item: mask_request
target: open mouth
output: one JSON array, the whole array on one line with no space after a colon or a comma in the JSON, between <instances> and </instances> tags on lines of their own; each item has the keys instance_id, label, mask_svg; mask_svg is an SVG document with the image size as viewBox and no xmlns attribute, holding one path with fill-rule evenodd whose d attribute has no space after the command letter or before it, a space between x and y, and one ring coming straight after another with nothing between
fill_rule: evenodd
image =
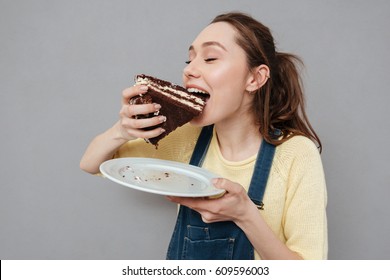
<instances>
[{"instance_id":1,"label":"open mouth","mask_svg":"<svg viewBox=\"0 0 390 280\"><path fill-rule=\"evenodd\" d=\"M210 94L208 92L201 90L197 88L193 88L191 88L193 87L187 88L187 91L197 96L198 96L207 102L210 97Z\"/></svg>"}]
</instances>

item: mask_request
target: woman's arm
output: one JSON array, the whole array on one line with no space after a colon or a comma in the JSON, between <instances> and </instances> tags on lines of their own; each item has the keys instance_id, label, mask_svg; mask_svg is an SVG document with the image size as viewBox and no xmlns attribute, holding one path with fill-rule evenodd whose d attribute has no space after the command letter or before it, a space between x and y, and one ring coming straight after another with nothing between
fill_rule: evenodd
<instances>
[{"instance_id":1,"label":"woman's arm","mask_svg":"<svg viewBox=\"0 0 390 280\"><path fill-rule=\"evenodd\" d=\"M144 119L137 119L133 117L136 115L153 113L162 107L158 104L129 105L129 99L137 95L143 94L148 90L147 86L134 85L133 87L125 89L122 93L122 107L119 114L121 119L105 132L95 137L87 148L80 162L80 168L85 171L94 174L98 173L100 164L106 160L110 159L119 148L121 146L128 141L140 138L152 138L161 134L164 130L158 128L146 131L143 128L154 126L166 121L164 116L160 116Z\"/></svg>"},{"instance_id":2,"label":"woman's arm","mask_svg":"<svg viewBox=\"0 0 390 280\"><path fill-rule=\"evenodd\" d=\"M99 172L99 167L101 163L113 157L114 154L120 146L129 141L120 135L120 125L119 120L115 125L103 133L95 137L91 142L87 148L80 162L80 168L88 173L95 174Z\"/></svg>"},{"instance_id":3,"label":"woman's arm","mask_svg":"<svg viewBox=\"0 0 390 280\"><path fill-rule=\"evenodd\" d=\"M240 219L237 219L236 223L245 233L251 243L262 259L275 260L302 260L303 258L296 253L291 250L282 242L279 239L273 232L269 226L266 223L256 206L252 202L252 205L248 205L247 210L247 214L243 215Z\"/></svg>"}]
</instances>

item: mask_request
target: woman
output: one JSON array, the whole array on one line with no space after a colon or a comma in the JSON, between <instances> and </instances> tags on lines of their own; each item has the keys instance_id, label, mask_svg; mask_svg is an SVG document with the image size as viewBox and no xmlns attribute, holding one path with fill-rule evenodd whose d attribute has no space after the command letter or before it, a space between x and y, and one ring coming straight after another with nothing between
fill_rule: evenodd
<instances>
[{"instance_id":1,"label":"woman","mask_svg":"<svg viewBox=\"0 0 390 280\"><path fill-rule=\"evenodd\" d=\"M215 199L168 197L170 201L181 205L176 226L168 250L167 259L325 259L327 254L326 188L321 160L316 144L321 152L321 142L312 128L305 114L302 89L296 63L301 63L295 55L277 52L269 29L248 15L237 13L218 15L198 36L189 48L189 60L183 72L183 80L185 88L195 88L209 93L210 97L202 114L187 125L175 131L161 141L158 151L141 139L155 137L162 133L161 127L146 131L141 128L154 126L165 121L165 116L158 116L148 119L134 119L134 115L152 113L160 108L160 104L129 105L129 99L146 91L145 87L136 85L123 91L120 119L116 124L91 142L81 161L80 168L91 173L97 173L100 163L113 157L140 156L174 160L199 165L222 176L213 181L214 187L227 190L222 197ZM204 154L204 161L198 160Z\"/></svg>"}]
</instances>

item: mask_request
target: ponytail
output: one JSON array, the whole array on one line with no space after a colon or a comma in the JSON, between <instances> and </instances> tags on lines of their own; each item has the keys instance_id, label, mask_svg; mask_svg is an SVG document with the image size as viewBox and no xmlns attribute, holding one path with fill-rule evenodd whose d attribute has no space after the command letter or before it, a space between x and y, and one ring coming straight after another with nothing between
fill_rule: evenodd
<instances>
[{"instance_id":1,"label":"ponytail","mask_svg":"<svg viewBox=\"0 0 390 280\"><path fill-rule=\"evenodd\" d=\"M254 106L258 106L258 104L264 104L261 115L263 120L260 123L260 132L267 141L275 144L279 144L284 142L290 137L294 135L303 135L309 138L316 143L320 153L322 150L322 143L309 122L305 109L305 102L301 77L299 74L301 68L303 68L303 61L297 56L292 54L280 52L275 52L275 58L273 72L271 69L271 79L269 84L260 89L260 100L254 102ZM277 140L273 135L274 130L278 130L282 132L281 137Z\"/></svg>"}]
</instances>

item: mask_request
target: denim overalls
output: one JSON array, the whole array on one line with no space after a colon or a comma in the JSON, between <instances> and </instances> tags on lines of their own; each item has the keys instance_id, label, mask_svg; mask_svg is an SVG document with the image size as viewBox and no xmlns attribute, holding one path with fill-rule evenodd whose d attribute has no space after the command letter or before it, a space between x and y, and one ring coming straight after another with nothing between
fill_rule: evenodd
<instances>
[{"instance_id":1,"label":"denim overalls","mask_svg":"<svg viewBox=\"0 0 390 280\"><path fill-rule=\"evenodd\" d=\"M203 222L199 213L185 206L180 206L180 208L175 228L168 248L167 259L181 260L201 260L212 259L216 260L243 259L254 259L254 250L252 245L242 230L233 222L229 221L225 222L207 223ZM262 200L264 193L275 150L276 147L262 140L260 151L256 160L255 166L248 192L248 195L260 210L263 206ZM190 161L191 165L201 166L207 152L212 136L213 126L203 127Z\"/></svg>"}]
</instances>

